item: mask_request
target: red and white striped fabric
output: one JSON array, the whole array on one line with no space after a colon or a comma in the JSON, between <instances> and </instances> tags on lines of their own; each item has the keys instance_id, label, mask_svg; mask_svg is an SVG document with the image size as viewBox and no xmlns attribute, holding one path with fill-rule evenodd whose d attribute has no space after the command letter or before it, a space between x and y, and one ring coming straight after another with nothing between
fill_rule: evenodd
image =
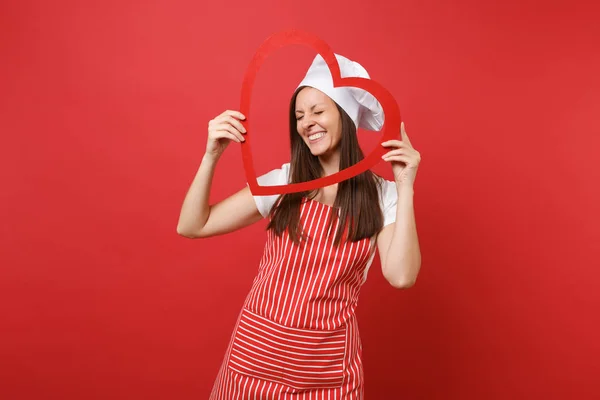
<instances>
[{"instance_id":1,"label":"red and white striped fabric","mask_svg":"<svg viewBox=\"0 0 600 400\"><path fill-rule=\"evenodd\" d=\"M210 400L255 399L363 399L362 350L355 313L359 292L374 256L375 248L373 238L352 242L343 241L338 247L332 246L337 225L327 232L327 222L333 208L313 200L308 200L302 204L300 222L310 240L296 246L285 232L280 238L269 231L264 253L259 266L259 270L244 304L211 394Z\"/></svg>"}]
</instances>

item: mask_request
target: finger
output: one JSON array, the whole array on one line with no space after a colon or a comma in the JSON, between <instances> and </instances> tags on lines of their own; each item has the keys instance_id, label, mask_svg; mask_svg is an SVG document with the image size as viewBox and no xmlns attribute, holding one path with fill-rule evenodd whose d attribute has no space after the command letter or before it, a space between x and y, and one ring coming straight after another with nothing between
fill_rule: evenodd
<instances>
[{"instance_id":1,"label":"finger","mask_svg":"<svg viewBox=\"0 0 600 400\"><path fill-rule=\"evenodd\" d=\"M244 126L235 118L231 116L227 115L223 115L218 118L217 121L218 124L229 124L233 126L241 133L246 133L246 130Z\"/></svg>"},{"instance_id":2,"label":"finger","mask_svg":"<svg viewBox=\"0 0 600 400\"><path fill-rule=\"evenodd\" d=\"M225 116L219 121L222 125L224 123L229 124L233 126L241 133L246 133L246 129L242 123L233 117L231 116Z\"/></svg>"},{"instance_id":3,"label":"finger","mask_svg":"<svg viewBox=\"0 0 600 400\"><path fill-rule=\"evenodd\" d=\"M408 145L412 147L412 145L408 136L406 132L404 122L402 122L401 125L401 136L402 140L406 142Z\"/></svg>"},{"instance_id":4,"label":"finger","mask_svg":"<svg viewBox=\"0 0 600 400\"><path fill-rule=\"evenodd\" d=\"M383 160L387 162L393 162L391 161L397 162L401 162L407 165L409 165L411 160L410 157L402 155L398 155L396 156L392 156L384 158Z\"/></svg>"},{"instance_id":5,"label":"finger","mask_svg":"<svg viewBox=\"0 0 600 400\"><path fill-rule=\"evenodd\" d=\"M246 130L244 126L236 119L230 116L226 118L225 121L226 122L232 125L241 133L246 133Z\"/></svg>"},{"instance_id":6,"label":"finger","mask_svg":"<svg viewBox=\"0 0 600 400\"><path fill-rule=\"evenodd\" d=\"M402 141L398 140L387 140L389 141L381 142L382 146L387 147L401 147L405 145Z\"/></svg>"},{"instance_id":7,"label":"finger","mask_svg":"<svg viewBox=\"0 0 600 400\"><path fill-rule=\"evenodd\" d=\"M382 156L382 158L399 155L408 157L408 158L413 160L417 163L419 163L421 159L420 153L417 151L411 148L406 148L404 149L397 149L390 151Z\"/></svg>"},{"instance_id":8,"label":"finger","mask_svg":"<svg viewBox=\"0 0 600 400\"><path fill-rule=\"evenodd\" d=\"M401 155L405 154L405 151L401 149L397 149L388 152L381 157L384 158L396 155Z\"/></svg>"},{"instance_id":9,"label":"finger","mask_svg":"<svg viewBox=\"0 0 600 400\"><path fill-rule=\"evenodd\" d=\"M234 127L228 124L225 124L225 129L232 134L241 141L245 141L245 139L242 134L241 132L240 132Z\"/></svg>"},{"instance_id":10,"label":"finger","mask_svg":"<svg viewBox=\"0 0 600 400\"><path fill-rule=\"evenodd\" d=\"M226 110L225 112L221 114L222 116L226 115L231 116L237 118L241 120L245 120L246 119L245 115L238 111L232 110Z\"/></svg>"},{"instance_id":11,"label":"finger","mask_svg":"<svg viewBox=\"0 0 600 400\"><path fill-rule=\"evenodd\" d=\"M226 131L232 134L236 137L240 139L241 141L245 141L245 139L239 131L233 126L227 123L222 123L224 124L217 125L214 130L221 131Z\"/></svg>"},{"instance_id":12,"label":"finger","mask_svg":"<svg viewBox=\"0 0 600 400\"><path fill-rule=\"evenodd\" d=\"M239 143L241 143L241 140L235 135L229 132L223 132L223 137Z\"/></svg>"},{"instance_id":13,"label":"finger","mask_svg":"<svg viewBox=\"0 0 600 400\"><path fill-rule=\"evenodd\" d=\"M230 141L238 142L239 143L241 142L239 138L233 134L227 131L221 130L220 131L216 131L214 136L214 140L226 139Z\"/></svg>"}]
</instances>

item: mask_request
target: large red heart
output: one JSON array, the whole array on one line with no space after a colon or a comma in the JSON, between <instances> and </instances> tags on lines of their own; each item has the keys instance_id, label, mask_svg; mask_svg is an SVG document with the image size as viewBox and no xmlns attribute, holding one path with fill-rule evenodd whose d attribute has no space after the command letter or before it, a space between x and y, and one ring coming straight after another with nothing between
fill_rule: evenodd
<instances>
[{"instance_id":1,"label":"large red heart","mask_svg":"<svg viewBox=\"0 0 600 400\"><path fill-rule=\"evenodd\" d=\"M331 71L334 87L349 86L364 89L370 93L378 99L384 111L385 119L380 143L387 140L397 139L399 135L401 118L399 108L393 96L383 87L374 81L369 79L355 77L341 78L339 66L335 55L324 41L311 34L295 30L288 30L273 35L266 40L257 51L246 72L242 87L240 112L245 115L246 119L243 123L248 133L245 136L246 140L242 144L242 156L247 181L252 194L260 196L308 191L335 184L364 172L373 167L381 160L381 156L389 150L379 145L366 157L358 163L335 174L305 182L273 186L262 186L258 185L253 163L251 148L252 135L249 126L250 121L249 112L251 95L256 75L262 64L270 53L284 46L294 44L302 44L311 47L319 53L327 63Z\"/></svg>"}]
</instances>

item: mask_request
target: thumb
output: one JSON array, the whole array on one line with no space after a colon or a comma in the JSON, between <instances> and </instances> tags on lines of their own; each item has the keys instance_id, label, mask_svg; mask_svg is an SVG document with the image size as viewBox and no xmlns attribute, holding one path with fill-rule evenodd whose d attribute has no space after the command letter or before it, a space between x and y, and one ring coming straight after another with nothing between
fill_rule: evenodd
<instances>
[{"instance_id":1,"label":"thumb","mask_svg":"<svg viewBox=\"0 0 600 400\"><path fill-rule=\"evenodd\" d=\"M406 132L404 122L402 122L401 125L401 139L407 143L412 146L412 145L408 136Z\"/></svg>"}]
</instances>

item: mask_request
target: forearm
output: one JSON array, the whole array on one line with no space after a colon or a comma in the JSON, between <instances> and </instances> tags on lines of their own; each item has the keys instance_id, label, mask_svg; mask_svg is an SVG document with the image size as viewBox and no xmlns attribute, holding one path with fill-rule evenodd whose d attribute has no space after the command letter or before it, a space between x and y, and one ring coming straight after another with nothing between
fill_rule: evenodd
<instances>
[{"instance_id":1,"label":"forearm","mask_svg":"<svg viewBox=\"0 0 600 400\"><path fill-rule=\"evenodd\" d=\"M415 283L421 264L421 257L415 219L414 208L414 191L412 187L402 187L398 186L398 197L396 213L396 220L390 244L385 259L387 264L382 266L384 275L391 284L397 287L410 287Z\"/></svg>"},{"instance_id":2,"label":"forearm","mask_svg":"<svg viewBox=\"0 0 600 400\"><path fill-rule=\"evenodd\" d=\"M212 182L218 158L205 155L183 202L177 227L177 232L184 236L192 236L201 231L209 217L210 211L209 199Z\"/></svg>"}]
</instances>

